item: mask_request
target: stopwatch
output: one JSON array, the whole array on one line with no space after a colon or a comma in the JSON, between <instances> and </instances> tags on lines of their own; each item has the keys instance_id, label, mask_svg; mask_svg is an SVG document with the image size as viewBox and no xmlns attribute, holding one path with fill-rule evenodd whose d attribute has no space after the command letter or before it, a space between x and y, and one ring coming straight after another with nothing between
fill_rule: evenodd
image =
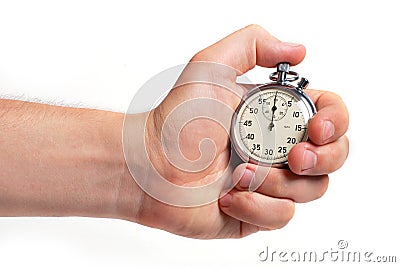
<instances>
[{"instance_id":1,"label":"stopwatch","mask_svg":"<svg viewBox=\"0 0 400 267\"><path fill-rule=\"evenodd\" d=\"M293 146L308 139L308 122L313 117L316 112L316 107L303 90L306 88L309 82L306 78L301 78L296 86L290 83L299 79L298 73L290 70L290 64L285 62L277 64L277 70L269 76L271 83L255 86L247 92L233 115L231 129L231 143L238 156L245 162L249 162L260 165L277 166L283 167L287 164L288 154Z\"/></svg>"}]
</instances>

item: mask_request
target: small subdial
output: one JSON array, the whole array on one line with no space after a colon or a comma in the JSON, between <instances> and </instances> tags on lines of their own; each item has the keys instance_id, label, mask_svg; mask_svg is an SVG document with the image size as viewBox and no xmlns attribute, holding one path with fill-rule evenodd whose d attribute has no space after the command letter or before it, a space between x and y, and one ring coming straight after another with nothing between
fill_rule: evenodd
<instances>
[{"instance_id":1,"label":"small subdial","mask_svg":"<svg viewBox=\"0 0 400 267\"><path fill-rule=\"evenodd\" d=\"M276 92L274 95L268 97L264 102L262 108L263 113L266 118L271 121L278 121L284 117L286 115L288 108L286 100Z\"/></svg>"}]
</instances>

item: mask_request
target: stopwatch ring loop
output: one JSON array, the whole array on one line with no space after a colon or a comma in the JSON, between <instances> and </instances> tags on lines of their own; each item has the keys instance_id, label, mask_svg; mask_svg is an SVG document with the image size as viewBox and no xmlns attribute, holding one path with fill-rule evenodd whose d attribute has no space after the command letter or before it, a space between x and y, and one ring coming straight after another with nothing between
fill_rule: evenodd
<instances>
[{"instance_id":1,"label":"stopwatch ring loop","mask_svg":"<svg viewBox=\"0 0 400 267\"><path fill-rule=\"evenodd\" d=\"M290 82L295 81L299 79L299 74L297 72L293 71L289 71L285 73L287 74L286 75L285 80L286 82ZM277 81L278 79L278 73L280 72L274 72L269 75L269 79L272 81Z\"/></svg>"}]
</instances>

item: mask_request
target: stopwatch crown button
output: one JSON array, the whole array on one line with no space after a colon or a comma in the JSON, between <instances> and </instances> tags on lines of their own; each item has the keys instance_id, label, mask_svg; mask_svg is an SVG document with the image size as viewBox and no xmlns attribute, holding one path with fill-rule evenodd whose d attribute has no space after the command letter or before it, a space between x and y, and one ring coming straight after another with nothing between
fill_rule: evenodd
<instances>
[{"instance_id":1,"label":"stopwatch crown button","mask_svg":"<svg viewBox=\"0 0 400 267\"><path fill-rule=\"evenodd\" d=\"M289 72L290 66L290 64L286 62L281 62L283 63L279 63L277 66L277 71L280 72Z\"/></svg>"}]
</instances>

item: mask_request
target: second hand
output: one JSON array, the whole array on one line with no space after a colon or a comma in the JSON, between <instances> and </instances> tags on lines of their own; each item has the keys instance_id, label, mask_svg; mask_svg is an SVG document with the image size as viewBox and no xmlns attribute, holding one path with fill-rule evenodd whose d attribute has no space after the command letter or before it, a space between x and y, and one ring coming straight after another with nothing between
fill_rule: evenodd
<instances>
[{"instance_id":1,"label":"second hand","mask_svg":"<svg viewBox=\"0 0 400 267\"><path fill-rule=\"evenodd\" d=\"M271 109L272 111L272 118L271 122L269 126L269 129L271 132L274 126L274 122L273 124L274 118L274 114L277 109L276 105L277 95L278 91L276 91L274 99L274 103Z\"/></svg>"}]
</instances>

